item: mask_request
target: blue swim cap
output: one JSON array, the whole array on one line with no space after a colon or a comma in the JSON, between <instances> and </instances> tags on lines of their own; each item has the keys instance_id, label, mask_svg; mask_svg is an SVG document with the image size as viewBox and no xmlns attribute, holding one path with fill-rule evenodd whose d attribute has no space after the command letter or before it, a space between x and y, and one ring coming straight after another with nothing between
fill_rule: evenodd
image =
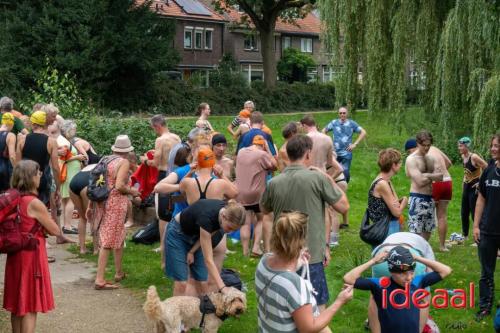
<instances>
[{"instance_id":1,"label":"blue swim cap","mask_svg":"<svg viewBox=\"0 0 500 333\"><path fill-rule=\"evenodd\" d=\"M407 140L405 144L405 151L409 151L407 150L415 148L417 147L417 144L416 139L412 138L411 138Z\"/></svg>"}]
</instances>

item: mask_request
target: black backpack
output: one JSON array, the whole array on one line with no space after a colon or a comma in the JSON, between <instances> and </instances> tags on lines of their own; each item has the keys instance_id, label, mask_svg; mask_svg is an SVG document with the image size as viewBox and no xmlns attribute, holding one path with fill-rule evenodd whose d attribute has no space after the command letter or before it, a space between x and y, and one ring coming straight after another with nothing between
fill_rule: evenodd
<instances>
[{"instance_id":1,"label":"black backpack","mask_svg":"<svg viewBox=\"0 0 500 333\"><path fill-rule=\"evenodd\" d=\"M232 269L222 268L220 275L224 283L227 287L233 287L241 291L243 291L243 284L241 279L239 273Z\"/></svg>"},{"instance_id":2,"label":"black backpack","mask_svg":"<svg viewBox=\"0 0 500 333\"><path fill-rule=\"evenodd\" d=\"M87 188L87 195L89 200L95 202L101 202L106 201L112 189L108 188L108 164L119 157L116 156L107 156L102 158L96 166L90 171L89 184Z\"/></svg>"},{"instance_id":3,"label":"black backpack","mask_svg":"<svg viewBox=\"0 0 500 333\"><path fill-rule=\"evenodd\" d=\"M135 232L132 237L132 242L137 244L141 244L150 245L156 242L160 241L159 222L156 218L155 220L144 227Z\"/></svg>"}]
</instances>

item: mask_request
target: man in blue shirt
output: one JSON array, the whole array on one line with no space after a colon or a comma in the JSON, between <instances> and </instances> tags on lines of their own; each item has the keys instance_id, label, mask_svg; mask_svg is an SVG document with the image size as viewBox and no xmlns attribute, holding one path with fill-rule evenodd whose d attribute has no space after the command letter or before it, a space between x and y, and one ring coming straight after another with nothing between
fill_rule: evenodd
<instances>
[{"instance_id":1,"label":"man in blue shirt","mask_svg":"<svg viewBox=\"0 0 500 333\"><path fill-rule=\"evenodd\" d=\"M353 285L355 289L370 290L377 306L381 332L394 332L417 333L422 332L422 328L419 323L420 309L413 304L413 294L418 290L436 284L450 274L452 270L447 265L412 254L408 249L402 246L396 246L388 252L379 252L376 256L365 263L353 269L344 276L344 281L346 284ZM380 278L362 278L361 274L374 265L386 261L387 261L390 274L390 279L386 277ZM406 301L406 295L400 291L395 295L394 300L397 305L391 304L390 297L391 293L397 289L401 290L405 289L407 283L409 290L408 300L409 302L408 307L397 307ZM414 271L416 266L416 262L420 262L434 271L422 275L414 276ZM386 289L385 295L382 291Z\"/></svg>"},{"instance_id":2,"label":"man in blue shirt","mask_svg":"<svg viewBox=\"0 0 500 333\"><path fill-rule=\"evenodd\" d=\"M242 136L240 138L237 148L236 155L240 149L249 147L253 145L253 139L256 135L260 135L266 139L269 150L271 154L275 157L277 156L276 150L273 141L272 136L262 130L263 124L264 126L264 121L262 113L254 110L250 117L251 129Z\"/></svg>"},{"instance_id":3,"label":"man in blue shirt","mask_svg":"<svg viewBox=\"0 0 500 333\"><path fill-rule=\"evenodd\" d=\"M339 118L331 121L322 131L325 134L333 130L333 138L335 150L337 154L337 160L343 167L346 180L348 183L350 179L350 167L352 159L352 150L363 140L367 132L354 121L348 118L348 111L346 107L341 107L338 112ZM354 143L352 143L353 133L359 133L358 137Z\"/></svg>"}]
</instances>

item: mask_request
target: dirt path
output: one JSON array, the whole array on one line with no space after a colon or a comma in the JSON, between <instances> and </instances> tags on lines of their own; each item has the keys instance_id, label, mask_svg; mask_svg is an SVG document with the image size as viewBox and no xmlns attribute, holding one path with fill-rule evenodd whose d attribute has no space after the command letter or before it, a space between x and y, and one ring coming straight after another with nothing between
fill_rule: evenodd
<instances>
[{"instance_id":1,"label":"dirt path","mask_svg":"<svg viewBox=\"0 0 500 333\"><path fill-rule=\"evenodd\" d=\"M48 250L48 254L56 257L56 262L50 265L51 275L56 307L54 311L47 314L39 314L36 333L90 332L94 333L121 332L151 332L143 313L141 301L128 290L122 289L110 291L97 291L93 289L93 280L96 268L92 263L85 262L66 250L66 246L55 245ZM9 312L0 311L0 332L10 332L10 325ZM0 298L3 298L4 264L5 266L6 255L0 255Z\"/></svg>"}]
</instances>

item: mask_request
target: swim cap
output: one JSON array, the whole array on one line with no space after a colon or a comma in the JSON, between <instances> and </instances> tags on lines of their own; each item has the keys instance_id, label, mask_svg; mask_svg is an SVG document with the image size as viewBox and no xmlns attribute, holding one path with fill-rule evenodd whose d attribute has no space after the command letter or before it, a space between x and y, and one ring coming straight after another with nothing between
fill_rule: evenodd
<instances>
[{"instance_id":1,"label":"swim cap","mask_svg":"<svg viewBox=\"0 0 500 333\"><path fill-rule=\"evenodd\" d=\"M12 113L7 112L2 115L1 122L2 125L13 125L14 123L14 117Z\"/></svg>"},{"instance_id":2,"label":"swim cap","mask_svg":"<svg viewBox=\"0 0 500 333\"><path fill-rule=\"evenodd\" d=\"M212 136L212 146L216 146L215 145L220 143L227 144L227 140L223 134L216 134Z\"/></svg>"},{"instance_id":3,"label":"swim cap","mask_svg":"<svg viewBox=\"0 0 500 333\"><path fill-rule=\"evenodd\" d=\"M390 272L400 273L415 269L415 260L412 255L410 251L406 248L402 246L397 246L392 248L388 254L387 258L388 268Z\"/></svg>"},{"instance_id":4,"label":"swim cap","mask_svg":"<svg viewBox=\"0 0 500 333\"><path fill-rule=\"evenodd\" d=\"M251 114L252 113L248 110L244 109L240 111L239 116L243 118L249 118Z\"/></svg>"},{"instance_id":5,"label":"swim cap","mask_svg":"<svg viewBox=\"0 0 500 333\"><path fill-rule=\"evenodd\" d=\"M254 145L258 145L265 146L265 142L266 142L263 136L259 135L255 135L257 136L254 136L252 143Z\"/></svg>"},{"instance_id":6,"label":"swim cap","mask_svg":"<svg viewBox=\"0 0 500 333\"><path fill-rule=\"evenodd\" d=\"M407 140L405 144L405 151L409 151L407 150L415 148L417 147L417 143L415 139L413 138L411 138Z\"/></svg>"},{"instance_id":7,"label":"swim cap","mask_svg":"<svg viewBox=\"0 0 500 333\"><path fill-rule=\"evenodd\" d=\"M46 122L46 113L42 111L36 111L31 115L30 120L32 124L36 124L40 126L45 126Z\"/></svg>"},{"instance_id":8,"label":"swim cap","mask_svg":"<svg viewBox=\"0 0 500 333\"><path fill-rule=\"evenodd\" d=\"M472 142L470 138L466 136L461 138L458 141L458 143L463 144L468 147L470 147L470 146Z\"/></svg>"},{"instance_id":9,"label":"swim cap","mask_svg":"<svg viewBox=\"0 0 500 333\"><path fill-rule=\"evenodd\" d=\"M203 148L198 151L198 167L201 168L212 168L215 164L215 157L213 151L209 148Z\"/></svg>"}]
</instances>

